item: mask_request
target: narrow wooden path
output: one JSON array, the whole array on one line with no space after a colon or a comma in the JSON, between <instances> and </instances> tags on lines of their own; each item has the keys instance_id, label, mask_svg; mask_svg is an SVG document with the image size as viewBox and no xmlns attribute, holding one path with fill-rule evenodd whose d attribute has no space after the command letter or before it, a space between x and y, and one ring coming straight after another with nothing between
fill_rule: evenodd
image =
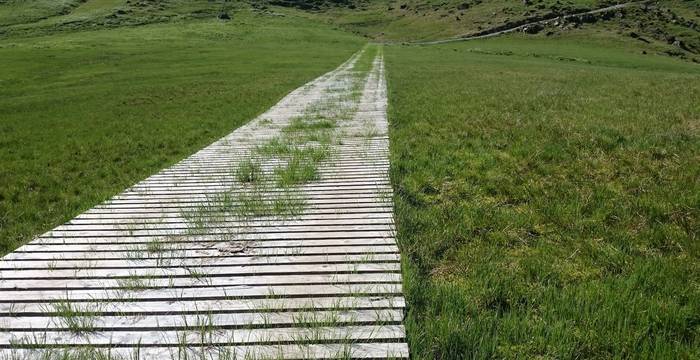
<instances>
[{"instance_id":1,"label":"narrow wooden path","mask_svg":"<svg viewBox=\"0 0 700 360\"><path fill-rule=\"evenodd\" d=\"M395 244L388 156L386 85L381 51L364 50L333 71L296 90L253 121L175 165L164 170L16 250L0 260L0 358L56 358L68 352L75 358L151 359L408 358L403 322L404 309L398 248ZM301 152L309 162L291 165ZM281 180L291 172L291 185Z\"/></svg>"}]
</instances>

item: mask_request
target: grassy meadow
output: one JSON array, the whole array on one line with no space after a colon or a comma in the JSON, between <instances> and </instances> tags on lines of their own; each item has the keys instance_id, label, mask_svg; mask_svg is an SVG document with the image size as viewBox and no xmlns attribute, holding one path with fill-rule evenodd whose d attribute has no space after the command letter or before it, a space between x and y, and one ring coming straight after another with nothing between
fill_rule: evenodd
<instances>
[{"instance_id":1,"label":"grassy meadow","mask_svg":"<svg viewBox=\"0 0 700 360\"><path fill-rule=\"evenodd\" d=\"M340 64L362 47L363 42L353 35L291 16L282 17L239 11L232 21L200 20L98 30L65 31L43 36L17 36L0 39L0 57L3 69L0 73L0 239L0 253L11 251L37 234L48 230L153 173L183 158L266 110L288 92Z\"/></svg>"},{"instance_id":2,"label":"grassy meadow","mask_svg":"<svg viewBox=\"0 0 700 360\"><path fill-rule=\"evenodd\" d=\"M533 1L530 7L521 1L376 1L306 13L290 8L252 7L238 1L8 0L0 3L0 255L5 253L203 147L263 112L288 92L345 61L371 38L397 44L382 47L387 69L392 168L397 236L402 251L407 333L413 359L528 358L595 359L621 358L700 359L700 88L700 66L664 54L675 46L660 37L643 41L629 36L651 18L633 16L550 34L520 35L432 46L397 45L401 42L457 36L550 11L552 7L599 7L601 0ZM290 168L278 172L281 187L316 179L315 168ZM664 0L659 3L696 22L700 8L688 1ZM259 182L260 165L250 161L234 171L242 182ZM684 39L696 39L698 31L656 19ZM276 155L293 149L262 145ZM216 20L220 11L231 15L231 21ZM310 131L303 122L288 132ZM251 206L251 213L274 210ZM303 156L328 156L321 151Z\"/></svg>"},{"instance_id":3,"label":"grassy meadow","mask_svg":"<svg viewBox=\"0 0 700 360\"><path fill-rule=\"evenodd\" d=\"M418 359L514 358L628 358L687 359L700 357L700 246L698 242L700 211L700 67L666 57L641 55L634 42L573 36L556 40L514 36L436 46L390 46L385 48L389 89L392 178L395 194L398 238L402 252L405 289L409 307L407 327L412 354Z\"/></svg>"}]
</instances>

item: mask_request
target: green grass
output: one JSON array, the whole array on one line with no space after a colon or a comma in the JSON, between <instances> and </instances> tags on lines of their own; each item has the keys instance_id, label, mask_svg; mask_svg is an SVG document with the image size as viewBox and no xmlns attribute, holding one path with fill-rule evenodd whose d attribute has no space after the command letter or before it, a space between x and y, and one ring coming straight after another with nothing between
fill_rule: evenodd
<instances>
[{"instance_id":1,"label":"green grass","mask_svg":"<svg viewBox=\"0 0 700 360\"><path fill-rule=\"evenodd\" d=\"M270 213L277 216L288 217L297 216L302 214L307 205L303 194L292 190L283 190L281 194L279 194L272 199Z\"/></svg>"},{"instance_id":2,"label":"green grass","mask_svg":"<svg viewBox=\"0 0 700 360\"><path fill-rule=\"evenodd\" d=\"M251 8L243 2L223 0L171 0L149 1L103 0L9 0L0 4L0 37L24 35L50 34L64 32L73 32L94 29L114 28L197 19L215 19L220 12L236 15L239 10Z\"/></svg>"},{"instance_id":3,"label":"green grass","mask_svg":"<svg viewBox=\"0 0 700 360\"><path fill-rule=\"evenodd\" d=\"M146 251L151 254L163 252L164 250L164 244L161 239L156 238L154 239L149 241L146 245Z\"/></svg>"},{"instance_id":4,"label":"green grass","mask_svg":"<svg viewBox=\"0 0 700 360\"><path fill-rule=\"evenodd\" d=\"M314 162L304 157L298 156L294 156L288 160L286 166L275 169L275 174L277 178L277 186L284 188L289 187L314 181L319 179L318 169L318 165Z\"/></svg>"},{"instance_id":5,"label":"green grass","mask_svg":"<svg viewBox=\"0 0 700 360\"><path fill-rule=\"evenodd\" d=\"M318 131L310 130L314 125L300 125L294 122L290 126L283 129L284 136L274 138L256 148L259 155L270 158L274 157L286 161L285 165L274 169L275 180L279 187L285 188L319 179L318 166L321 162L331 157L332 149L328 144L331 140L331 134L318 138ZM313 140L321 142L321 145L310 145L306 143ZM291 127L304 130L292 131L288 129ZM323 131L329 131L324 124Z\"/></svg>"},{"instance_id":6,"label":"green grass","mask_svg":"<svg viewBox=\"0 0 700 360\"><path fill-rule=\"evenodd\" d=\"M287 156L293 152L294 150L293 144L288 141L279 137L276 137L256 147L256 152L261 155L267 157L278 157Z\"/></svg>"},{"instance_id":7,"label":"green grass","mask_svg":"<svg viewBox=\"0 0 700 360\"><path fill-rule=\"evenodd\" d=\"M260 217L269 215L270 211L270 206L263 192L263 189L255 189L255 191L242 192L235 194L235 197L237 205L235 212L238 216L243 218L254 217Z\"/></svg>"},{"instance_id":8,"label":"green grass","mask_svg":"<svg viewBox=\"0 0 700 360\"><path fill-rule=\"evenodd\" d=\"M52 304L52 308L48 310L54 313L58 322L72 332L79 334L93 332L94 330L97 314L99 312L99 308L84 308L82 309L68 300L62 300Z\"/></svg>"},{"instance_id":9,"label":"green grass","mask_svg":"<svg viewBox=\"0 0 700 360\"><path fill-rule=\"evenodd\" d=\"M17 24L32 22L70 12L74 8L80 5L80 1L76 0L8 0L0 3L0 26L7 26Z\"/></svg>"},{"instance_id":10,"label":"green grass","mask_svg":"<svg viewBox=\"0 0 700 360\"><path fill-rule=\"evenodd\" d=\"M237 193L234 197L238 206L231 212L240 219L246 219L271 216L285 218L300 215L306 206L306 200L303 193L292 190L284 190L273 193L267 193L268 188L263 186L249 189L249 191Z\"/></svg>"},{"instance_id":11,"label":"green grass","mask_svg":"<svg viewBox=\"0 0 700 360\"><path fill-rule=\"evenodd\" d=\"M411 351L415 359L516 358L697 358L700 354L700 267L698 235L700 212L700 117L700 68L666 57L641 55L634 42L572 37L555 40L514 37L430 47L391 46L385 48L389 89L392 181L395 192L398 239L402 251L405 288L409 309L406 321Z\"/></svg>"},{"instance_id":12,"label":"green grass","mask_svg":"<svg viewBox=\"0 0 700 360\"><path fill-rule=\"evenodd\" d=\"M118 279L117 282L120 288L127 291L141 291L146 289L150 286L149 279L136 276L130 276L130 277Z\"/></svg>"},{"instance_id":13,"label":"green grass","mask_svg":"<svg viewBox=\"0 0 700 360\"><path fill-rule=\"evenodd\" d=\"M261 167L261 164L257 161L250 159L245 159L239 163L236 169L235 174L238 181L242 183L254 183L259 181L263 179L263 175Z\"/></svg>"},{"instance_id":14,"label":"green grass","mask_svg":"<svg viewBox=\"0 0 700 360\"><path fill-rule=\"evenodd\" d=\"M271 106L289 91L340 64L361 47L362 39L295 16L275 17L240 11L228 22L206 20L78 32L63 32L48 36L6 38L0 41L3 70L0 74L0 149L0 246L0 253L6 253L40 233L61 223L151 174L179 160L239 126Z\"/></svg>"},{"instance_id":15,"label":"green grass","mask_svg":"<svg viewBox=\"0 0 700 360\"><path fill-rule=\"evenodd\" d=\"M309 116L305 117L293 118L289 125L282 129L283 134L288 146L295 144L305 144L309 142L313 142L327 145L331 143L337 123L336 119L329 119L322 116ZM293 147L288 147L286 153L298 151L301 149ZM270 145L275 145L275 140L272 140ZM284 150L282 147L277 150ZM276 140L278 143L282 140Z\"/></svg>"}]
</instances>

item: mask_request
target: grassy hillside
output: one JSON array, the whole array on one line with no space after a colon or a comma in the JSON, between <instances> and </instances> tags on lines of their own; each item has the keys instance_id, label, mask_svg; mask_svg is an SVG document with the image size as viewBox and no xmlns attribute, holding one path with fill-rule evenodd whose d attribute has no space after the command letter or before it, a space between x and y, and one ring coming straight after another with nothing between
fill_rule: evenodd
<instances>
[{"instance_id":1,"label":"grassy hillside","mask_svg":"<svg viewBox=\"0 0 700 360\"><path fill-rule=\"evenodd\" d=\"M0 57L4 66L0 76L0 188L0 254L10 251L36 234L48 230L154 172L186 156L247 121L273 104L290 90L335 67L361 47L362 41L354 36L299 18L273 16L241 10L231 13L233 20L185 20L135 27L125 25L111 29L58 31L52 35L26 37L10 36L0 41Z\"/></svg>"},{"instance_id":2,"label":"grassy hillside","mask_svg":"<svg viewBox=\"0 0 700 360\"><path fill-rule=\"evenodd\" d=\"M7 0L0 2L0 26L7 26L11 25L35 22L39 20L68 13L73 9L81 4L79 0L57 0L53 1L43 0Z\"/></svg>"},{"instance_id":3,"label":"grassy hillside","mask_svg":"<svg viewBox=\"0 0 700 360\"><path fill-rule=\"evenodd\" d=\"M434 46L392 46L385 48L389 85L392 167L399 241L404 259L405 290L410 308L407 322L410 345L415 358L428 359L503 358L640 358L671 359L700 357L700 249L698 245L700 177L700 67L663 56L641 55L635 40L572 38L547 39L518 36Z\"/></svg>"},{"instance_id":4,"label":"grassy hillside","mask_svg":"<svg viewBox=\"0 0 700 360\"><path fill-rule=\"evenodd\" d=\"M378 1L355 1L353 6L330 6L315 14L352 32L383 42L415 42L447 39L479 34L497 29L512 27L531 21L554 18L561 15L597 9L612 5L632 1L570 0L439 0L382 0ZM552 21L532 37L566 36L570 32L599 33L614 38L631 38L636 40L642 49L647 45L653 47L658 53L700 62L700 3L696 1L672 0L639 2L625 8L568 21Z\"/></svg>"},{"instance_id":5,"label":"grassy hillside","mask_svg":"<svg viewBox=\"0 0 700 360\"><path fill-rule=\"evenodd\" d=\"M329 7L323 12L339 24L350 30L381 40L404 41L445 38L478 32L493 27L526 19L539 17L550 14L556 15L595 9L611 5L630 2L619 0L610 1L594 0L489 0L381 0L377 1L358 1L354 7L340 6ZM649 3L648 8L661 8L663 12L673 12L677 17L697 22L700 15L700 6L696 2L679 0L663 0ZM681 22L677 21L677 25L682 26Z\"/></svg>"},{"instance_id":6,"label":"grassy hillside","mask_svg":"<svg viewBox=\"0 0 700 360\"><path fill-rule=\"evenodd\" d=\"M350 11L341 7L327 11L334 21L349 29L381 40L406 41L446 38L475 32L507 22L560 10L599 7L603 2L596 0L574 0L560 1L544 0L525 3L521 0L389 0L385 1L369 1Z\"/></svg>"},{"instance_id":7,"label":"grassy hillside","mask_svg":"<svg viewBox=\"0 0 700 360\"><path fill-rule=\"evenodd\" d=\"M201 0L80 0L65 1L39 0L19 1L11 0L5 3L0 2L0 37L43 34L70 31L93 30L97 28L112 28L197 19L212 19L223 13L250 8L245 2L221 0L217 1Z\"/></svg>"}]
</instances>

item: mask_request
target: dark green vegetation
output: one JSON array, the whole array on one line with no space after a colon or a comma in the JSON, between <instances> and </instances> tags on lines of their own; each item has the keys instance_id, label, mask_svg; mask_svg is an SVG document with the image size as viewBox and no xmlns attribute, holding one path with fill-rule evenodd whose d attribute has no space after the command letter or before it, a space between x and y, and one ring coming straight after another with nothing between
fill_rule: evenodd
<instances>
[{"instance_id":1,"label":"dark green vegetation","mask_svg":"<svg viewBox=\"0 0 700 360\"><path fill-rule=\"evenodd\" d=\"M3 69L0 76L0 254L12 250L38 233L48 230L136 182L199 149L265 110L292 89L335 67L361 47L361 42L355 37L297 17L282 17L242 10L234 13L231 21L197 20L100 30L64 31L38 36L13 35L0 40L0 54Z\"/></svg>"},{"instance_id":2,"label":"dark green vegetation","mask_svg":"<svg viewBox=\"0 0 700 360\"><path fill-rule=\"evenodd\" d=\"M700 247L698 243L700 192L700 67L664 56L641 56L633 40L567 38L527 40L520 36L427 47L401 46L385 47L389 85L392 167L399 241L404 259L405 290L410 308L407 321L411 350L416 358L462 359L467 358L697 358L700 354Z\"/></svg>"}]
</instances>

